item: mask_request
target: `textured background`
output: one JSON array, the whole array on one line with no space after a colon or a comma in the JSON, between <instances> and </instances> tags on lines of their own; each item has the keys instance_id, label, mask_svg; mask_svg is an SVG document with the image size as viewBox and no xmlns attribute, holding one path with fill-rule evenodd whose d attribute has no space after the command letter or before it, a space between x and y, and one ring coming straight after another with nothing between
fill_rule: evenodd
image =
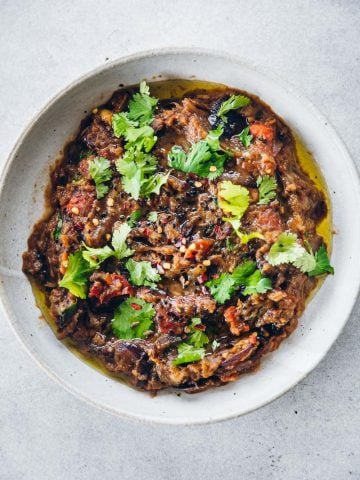
<instances>
[{"instance_id":1,"label":"textured background","mask_svg":"<svg viewBox=\"0 0 360 480\"><path fill-rule=\"evenodd\" d=\"M227 422L198 427L169 427L143 424L117 418L96 409L75 398L47 377L24 352L4 319L0 317L0 478L8 480L46 480L112 478L147 480L173 478L310 480L324 478L328 480L360 479L360 358L358 318L360 310L358 305L341 336L319 367L294 389L273 403L253 413ZM212 47L233 52L274 72L291 83L325 114L343 138L359 167L360 145L359 84L360 42L360 1L258 0L254 2L235 0L139 0L135 1L65 0L0 0L0 123L0 162L4 162L22 129L37 112L55 93L82 74L110 59L149 48L168 46L189 46Z\"/></svg>"}]
</instances>

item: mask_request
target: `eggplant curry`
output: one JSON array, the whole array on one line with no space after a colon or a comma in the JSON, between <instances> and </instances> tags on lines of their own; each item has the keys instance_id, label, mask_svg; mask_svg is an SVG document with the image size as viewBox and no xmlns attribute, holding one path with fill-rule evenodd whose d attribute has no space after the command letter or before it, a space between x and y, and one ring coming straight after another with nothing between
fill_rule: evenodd
<instances>
[{"instance_id":1,"label":"eggplant curry","mask_svg":"<svg viewBox=\"0 0 360 480\"><path fill-rule=\"evenodd\" d=\"M142 81L139 88L118 89L105 105L95 109L83 121L76 139L66 146L64 155L51 174L48 214L34 228L23 256L23 270L43 293L59 339L66 339L86 357L94 359L112 374L126 379L134 386L152 392L169 387L190 393L225 384L258 367L262 356L276 348L295 328L309 296L324 275L334 273L328 257L326 241L319 233L318 226L328 214L324 193L300 166L292 133L282 119L257 97L225 86L187 87L181 94L158 97L156 83L151 88Z\"/></svg>"}]
</instances>

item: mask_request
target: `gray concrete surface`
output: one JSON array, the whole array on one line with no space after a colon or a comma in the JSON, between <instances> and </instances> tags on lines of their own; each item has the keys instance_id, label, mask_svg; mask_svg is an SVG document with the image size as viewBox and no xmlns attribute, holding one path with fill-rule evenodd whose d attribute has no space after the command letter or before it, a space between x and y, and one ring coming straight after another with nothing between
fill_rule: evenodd
<instances>
[{"instance_id":1,"label":"gray concrete surface","mask_svg":"<svg viewBox=\"0 0 360 480\"><path fill-rule=\"evenodd\" d=\"M0 319L0 477L5 480L122 479L247 479L326 480L360 479L360 387L359 304L341 336L319 367L294 389L275 402L253 413L227 422L198 427L172 427L148 425L117 418L96 409L75 398L47 377L21 348L4 318ZM119 56L154 47L167 46L194 46L213 47L233 52L267 67L291 83L320 109L337 128L358 164L360 147L359 84L360 36L360 1L310 0L289 1L183 0L124 1L120 0L40 0L36 1L0 0L0 116L0 162L4 161L22 129L43 104L60 89L87 71Z\"/></svg>"}]
</instances>

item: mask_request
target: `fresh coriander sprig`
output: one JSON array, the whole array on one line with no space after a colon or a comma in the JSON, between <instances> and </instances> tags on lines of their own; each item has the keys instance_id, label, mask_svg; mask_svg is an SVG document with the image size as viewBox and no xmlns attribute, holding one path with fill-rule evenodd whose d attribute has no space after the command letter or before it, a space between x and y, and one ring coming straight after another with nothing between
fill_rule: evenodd
<instances>
[{"instance_id":1,"label":"fresh coriander sprig","mask_svg":"<svg viewBox=\"0 0 360 480\"><path fill-rule=\"evenodd\" d=\"M116 161L116 166L117 170L122 176L122 182L124 190L132 196L136 201L140 196L149 197L152 193L159 194L160 192L161 186L166 183L170 172L166 174L156 173L157 167L157 159L152 155L136 150L129 150L124 155L124 156Z\"/></svg>"},{"instance_id":2,"label":"fresh coriander sprig","mask_svg":"<svg viewBox=\"0 0 360 480\"><path fill-rule=\"evenodd\" d=\"M230 215L236 219L240 220L243 215L247 209L249 205L249 193L248 189L242 186L233 184L231 181L224 181L218 184L218 204L225 214Z\"/></svg>"},{"instance_id":3,"label":"fresh coriander sprig","mask_svg":"<svg viewBox=\"0 0 360 480\"><path fill-rule=\"evenodd\" d=\"M133 228L141 217L142 216L142 212L139 208L138 210L133 211L130 215L128 219L128 225L132 228Z\"/></svg>"},{"instance_id":4,"label":"fresh coriander sprig","mask_svg":"<svg viewBox=\"0 0 360 480\"><path fill-rule=\"evenodd\" d=\"M248 207L250 202L249 199L249 193L248 189L240 185L236 185L229 181L224 181L218 184L218 204L225 214L232 216L230 217L224 217L223 220L229 222L232 226L235 232L240 239L241 243L244 244L255 238L262 239L265 237L259 232L244 233L240 231L241 223L241 219Z\"/></svg>"},{"instance_id":5,"label":"fresh coriander sprig","mask_svg":"<svg viewBox=\"0 0 360 480\"><path fill-rule=\"evenodd\" d=\"M216 115L225 123L227 123L227 119L226 115L232 110L236 110L243 107L248 105L250 103L250 99L248 97L240 95L231 95L230 98L223 102L218 110Z\"/></svg>"},{"instance_id":6,"label":"fresh coriander sprig","mask_svg":"<svg viewBox=\"0 0 360 480\"><path fill-rule=\"evenodd\" d=\"M179 344L177 348L178 354L175 360L172 361L173 365L179 365L188 363L192 363L201 360L205 355L205 348L197 348L190 344L184 342Z\"/></svg>"},{"instance_id":7,"label":"fresh coriander sprig","mask_svg":"<svg viewBox=\"0 0 360 480\"><path fill-rule=\"evenodd\" d=\"M236 135L240 140L244 147L247 148L249 147L254 136L249 133L250 127L245 127L240 133Z\"/></svg>"},{"instance_id":8,"label":"fresh coriander sprig","mask_svg":"<svg viewBox=\"0 0 360 480\"><path fill-rule=\"evenodd\" d=\"M193 144L187 154L182 147L175 145L173 146L168 155L168 163L171 168L187 173L194 173L203 178L215 179L223 173L224 168L224 164L230 156L230 153L222 150L219 141L219 139L223 132L223 128L219 127L217 129L210 131L205 139Z\"/></svg>"},{"instance_id":9,"label":"fresh coriander sprig","mask_svg":"<svg viewBox=\"0 0 360 480\"><path fill-rule=\"evenodd\" d=\"M177 348L178 348L178 355L174 361L173 360L173 365L179 365L187 363L190 363L201 360L205 355L205 351L204 346L209 343L209 339L205 332L195 327L199 326L201 323L201 318L193 318L188 328L190 334L188 340L179 344Z\"/></svg>"},{"instance_id":10,"label":"fresh coriander sprig","mask_svg":"<svg viewBox=\"0 0 360 480\"><path fill-rule=\"evenodd\" d=\"M316 276L321 275L326 273L333 274L334 274L334 269L330 262L326 249L324 245L321 245L317 251L315 252L315 256L316 264L315 268L309 272L308 273L309 276Z\"/></svg>"},{"instance_id":11,"label":"fresh coriander sprig","mask_svg":"<svg viewBox=\"0 0 360 480\"><path fill-rule=\"evenodd\" d=\"M120 137L125 135L128 129L132 127L138 127L138 122L131 121L128 116L128 113L124 112L120 112L120 113L113 114L112 121L112 125L115 136L119 138Z\"/></svg>"},{"instance_id":12,"label":"fresh coriander sprig","mask_svg":"<svg viewBox=\"0 0 360 480\"><path fill-rule=\"evenodd\" d=\"M113 115L112 124L115 136L125 138L125 154L117 160L116 165L117 170L122 176L122 183L124 190L136 200L141 196L148 197L152 194L159 194L161 188L167 181L169 173L165 174L157 172L157 158L149 153L155 145L157 138L153 129L150 125L153 119L153 113L158 101L153 97L150 96L149 88L145 82L141 82L139 92L133 95L132 99L130 100L127 112L123 112Z\"/></svg>"},{"instance_id":13,"label":"fresh coriander sprig","mask_svg":"<svg viewBox=\"0 0 360 480\"><path fill-rule=\"evenodd\" d=\"M291 263L305 273L315 269L316 263L314 256L306 250L303 246L298 243L297 235L293 233L282 232L278 237L275 243L271 247L267 257L268 262L272 265L277 266L277 265Z\"/></svg>"},{"instance_id":14,"label":"fresh coriander sprig","mask_svg":"<svg viewBox=\"0 0 360 480\"><path fill-rule=\"evenodd\" d=\"M142 299L134 297L129 297L116 308L114 314L114 318L112 321L112 330L115 336L122 339L144 338L145 334L150 330L153 325L153 319L155 315L155 311L151 303L147 303Z\"/></svg>"},{"instance_id":15,"label":"fresh coriander sprig","mask_svg":"<svg viewBox=\"0 0 360 480\"><path fill-rule=\"evenodd\" d=\"M263 240L265 238L263 234L259 232L254 231L256 232L245 233L240 231L241 223L240 219L234 218L224 218L225 221L229 222L232 226L234 231L239 238L241 243L242 244L246 244L250 241L254 239L261 239Z\"/></svg>"},{"instance_id":16,"label":"fresh coriander sprig","mask_svg":"<svg viewBox=\"0 0 360 480\"><path fill-rule=\"evenodd\" d=\"M267 257L268 262L272 265L276 266L282 264L291 264L300 269L304 273L308 273L309 276L315 276L327 273L333 274L334 270L330 263L325 247L322 245L316 253L308 252L298 241L297 235L295 233L283 232L278 237L275 243L271 247Z\"/></svg>"},{"instance_id":17,"label":"fresh coriander sprig","mask_svg":"<svg viewBox=\"0 0 360 480\"><path fill-rule=\"evenodd\" d=\"M156 269L152 267L151 262L147 261L134 261L133 259L129 259L126 263L126 267L130 274L130 279L131 283L137 286L149 286L154 288L156 287L156 283L160 281L161 277Z\"/></svg>"},{"instance_id":18,"label":"fresh coriander sprig","mask_svg":"<svg viewBox=\"0 0 360 480\"><path fill-rule=\"evenodd\" d=\"M148 86L145 81L141 81L139 89L139 92L134 94L132 98L129 103L129 111L128 116L130 120L134 121L138 121L140 125L147 125L151 123L153 119L153 113L156 106L159 100L150 96L150 91Z\"/></svg>"},{"instance_id":19,"label":"fresh coriander sprig","mask_svg":"<svg viewBox=\"0 0 360 480\"><path fill-rule=\"evenodd\" d=\"M63 277L59 282L59 286L65 288L70 291L74 295L82 299L85 299L87 295L87 289L89 277L92 271L93 271L89 264L83 257L81 249L77 251L70 255L68 261L68 265L66 269L65 273Z\"/></svg>"},{"instance_id":20,"label":"fresh coriander sprig","mask_svg":"<svg viewBox=\"0 0 360 480\"><path fill-rule=\"evenodd\" d=\"M241 293L246 296L256 293L264 293L272 288L271 281L268 277L263 277L260 271L256 267L255 261L247 261L237 266L232 273L222 273L218 278L210 280L205 284L210 290L211 294L218 303L222 304L229 300L234 293L242 287Z\"/></svg>"},{"instance_id":21,"label":"fresh coriander sprig","mask_svg":"<svg viewBox=\"0 0 360 480\"><path fill-rule=\"evenodd\" d=\"M112 173L109 160L102 157L96 157L89 162L89 172L91 176L95 183L96 189L97 199L102 199L108 191L110 187L105 184L112 178Z\"/></svg>"},{"instance_id":22,"label":"fresh coriander sprig","mask_svg":"<svg viewBox=\"0 0 360 480\"><path fill-rule=\"evenodd\" d=\"M191 344L198 348L204 347L205 345L209 343L209 339L205 332L195 327L197 327L202 324L201 323L201 319L197 317L193 317L195 318L192 318L191 323L188 328L189 330L190 335L188 341Z\"/></svg>"},{"instance_id":23,"label":"fresh coriander sprig","mask_svg":"<svg viewBox=\"0 0 360 480\"><path fill-rule=\"evenodd\" d=\"M257 181L257 185L259 192L259 199L258 204L263 205L267 204L276 197L277 182L275 177L270 176L266 175L262 177L258 177Z\"/></svg>"},{"instance_id":24,"label":"fresh coriander sprig","mask_svg":"<svg viewBox=\"0 0 360 480\"><path fill-rule=\"evenodd\" d=\"M131 228L127 223L123 223L120 227L114 230L112 237L112 248L106 245L106 246L99 248L92 248L84 244L84 250L82 251L82 255L84 259L92 269L98 268L102 262L109 258L113 256L118 260L131 256L135 252L131 249L127 247L126 241L127 237L130 232Z\"/></svg>"}]
</instances>

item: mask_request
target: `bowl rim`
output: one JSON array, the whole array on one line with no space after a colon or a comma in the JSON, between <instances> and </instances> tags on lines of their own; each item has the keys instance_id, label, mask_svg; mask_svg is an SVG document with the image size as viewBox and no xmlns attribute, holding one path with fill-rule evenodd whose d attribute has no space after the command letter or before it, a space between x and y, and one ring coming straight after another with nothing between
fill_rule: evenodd
<instances>
[{"instance_id":1,"label":"bowl rim","mask_svg":"<svg viewBox=\"0 0 360 480\"><path fill-rule=\"evenodd\" d=\"M0 199L11 166L24 139L31 130L34 124L60 99L75 87L96 75L131 62L157 56L190 54L212 58L216 57L220 59L233 60L238 64L255 71L267 80L280 86L285 92L303 103L308 111L320 122L326 123L328 131L340 152L348 159L347 167L356 180L357 193L360 197L360 175L356 165L345 143L332 124L317 108L312 101L302 94L298 93L297 89L272 70L267 69L255 62L251 62L237 55L216 49L184 47L164 47L139 51L110 61L88 71L71 82L61 89L46 102L32 117L26 124L7 157L0 171ZM7 309L2 287L0 290L0 313L7 321L22 347L28 354L47 375L76 397L106 412L120 417L153 424L176 425L199 425L224 421L247 414L273 402L291 389L310 374L323 360L344 328L353 312L360 293L360 281L355 293L349 304L349 310L337 335L314 363L301 375L289 382L270 399L265 400L254 407L250 406L242 412L235 412L225 413L214 418L209 417L199 420L186 420L173 418L138 415L120 411L91 398L72 385L52 371L38 356L35 352L31 350L16 328Z\"/></svg>"}]
</instances>

